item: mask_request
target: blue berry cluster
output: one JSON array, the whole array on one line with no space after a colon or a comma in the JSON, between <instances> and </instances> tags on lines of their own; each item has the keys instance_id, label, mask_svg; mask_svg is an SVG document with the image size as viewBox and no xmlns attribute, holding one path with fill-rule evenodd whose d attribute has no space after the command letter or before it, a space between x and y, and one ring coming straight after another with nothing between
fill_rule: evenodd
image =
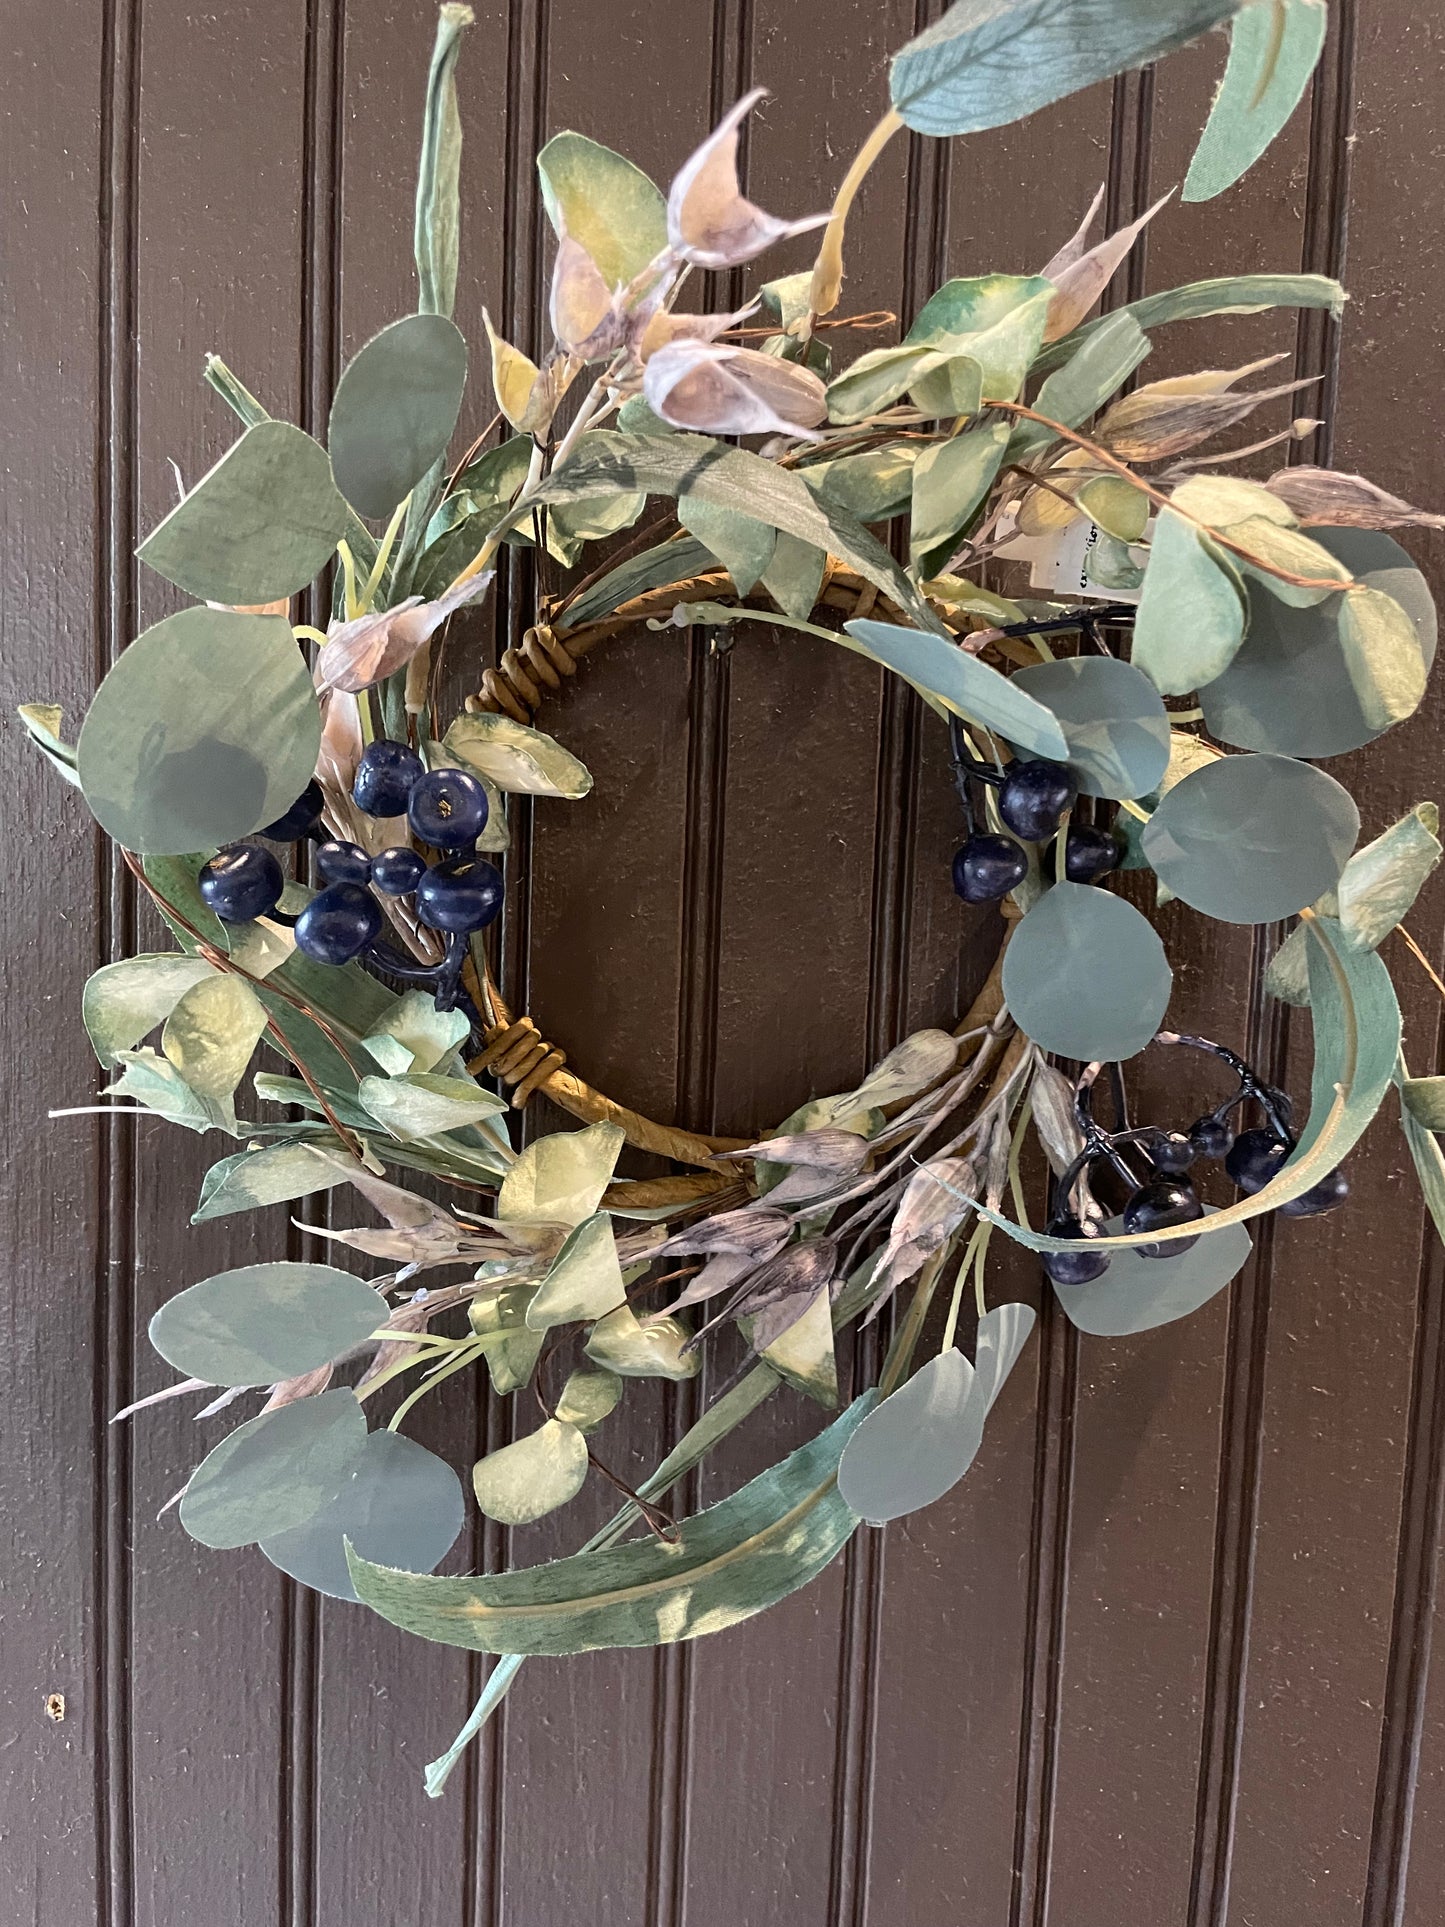
<instances>
[{"instance_id":1,"label":"blue berry cluster","mask_svg":"<svg viewBox=\"0 0 1445 1927\"><path fill-rule=\"evenodd\" d=\"M1055 837L1061 818L1077 799L1077 788L1063 766L1045 759L1015 760L1002 773L963 754L956 744L955 761L971 827L973 814L966 787L970 778L996 787L999 816L1012 836L972 830L953 858L954 891L967 903L998 901L1023 883L1030 866L1024 843L1042 844ZM1066 838L1063 869L1067 882L1092 884L1119 865L1123 850L1112 832L1089 825L1071 825Z\"/></svg>"},{"instance_id":2,"label":"blue berry cluster","mask_svg":"<svg viewBox=\"0 0 1445 1927\"><path fill-rule=\"evenodd\" d=\"M474 848L488 821L487 791L476 777L459 768L426 771L417 753L404 744L379 738L367 747L358 765L351 796L359 809L376 818L404 817L415 840L438 853L431 864L411 845L391 847L372 857L356 843L325 839L319 825L324 796L314 780L286 813L259 833L271 842L315 841L315 867L323 886L294 920L297 948L318 963L338 966L359 957L413 981L434 977L440 1000L454 989L465 937L491 923L503 906L502 874ZM223 848L202 867L198 883L205 903L223 922L238 923L275 913L286 881L276 857L259 843L246 842ZM418 921L449 938L447 962L421 969L378 945L384 918L377 895L414 898Z\"/></svg>"},{"instance_id":3,"label":"blue berry cluster","mask_svg":"<svg viewBox=\"0 0 1445 1927\"><path fill-rule=\"evenodd\" d=\"M1049 1235L1078 1241L1078 1250L1044 1253L1043 1269L1056 1286L1082 1285L1101 1277L1111 1264L1108 1252L1090 1246L1100 1233L1096 1223L1084 1223L1067 1203L1075 1182L1084 1171L1109 1173L1125 1187L1121 1229L1131 1236L1196 1222L1205 1212L1189 1173L1200 1162L1222 1161L1225 1174L1246 1196L1260 1192L1285 1165L1297 1144L1289 1095L1264 1081L1237 1053L1208 1039L1163 1032L1159 1041L1204 1050L1229 1066L1238 1076L1238 1090L1183 1132L1166 1131L1156 1126L1132 1127L1123 1113L1119 1130L1105 1132L1092 1115L1090 1091L1099 1066L1090 1066L1076 1088L1074 1114L1085 1141L1083 1149L1055 1183L1057 1206L1046 1227ZM1341 1165L1296 1198L1278 1206L1279 1216L1298 1218L1324 1215L1349 1196L1349 1179ZM1179 1257L1198 1240L1190 1238L1136 1247L1142 1257L1165 1260ZM1230 1119L1238 1108L1256 1105L1266 1123L1236 1132ZM1122 1081L1115 1066L1116 1101L1122 1100Z\"/></svg>"}]
</instances>

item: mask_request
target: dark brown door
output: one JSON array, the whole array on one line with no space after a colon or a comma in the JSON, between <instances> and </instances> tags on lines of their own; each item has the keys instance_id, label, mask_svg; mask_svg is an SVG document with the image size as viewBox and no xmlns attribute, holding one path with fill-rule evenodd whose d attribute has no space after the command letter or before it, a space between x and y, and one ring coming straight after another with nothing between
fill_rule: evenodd
<instances>
[{"instance_id":1,"label":"dark brown door","mask_svg":"<svg viewBox=\"0 0 1445 1927\"><path fill-rule=\"evenodd\" d=\"M1082 1341L1048 1313L971 1477L934 1509L876 1535L773 1614L684 1650L535 1663L442 1804L426 1802L419 1779L477 1694L478 1665L294 1589L256 1555L209 1555L159 1512L196 1458L190 1419L166 1405L132 1431L107 1416L163 1381L144 1321L181 1284L288 1243L285 1213L191 1230L184 1221L211 1148L162 1127L44 1113L90 1102L98 1081L77 1016L83 977L142 939L135 903L78 803L6 730L5 1315L0 1331L4 1837L0 1919L26 1927L1086 1927L1434 1927L1445 1890L1445 1670L1431 1670L1445 1394L1441 1264L1388 1119L1358 1159L1356 1208L1295 1230L1194 1320L1131 1341ZM60 700L73 721L115 651L168 605L129 554L172 496L169 456L194 480L231 435L198 374L214 348L279 412L315 424L345 353L410 305L410 188L430 21L424 0L10 0L3 21L0 654L6 701ZM797 635L754 633L723 659L676 632L623 639L592 659L549 720L599 778L585 806L542 805L520 824L511 981L589 1078L652 1113L731 1130L771 1124L812 1092L844 1087L907 1026L950 1019L993 942L946 887L954 822L939 742L916 709L852 659ZM1152 366L1231 365L1278 349L1321 382L1319 455L1431 506L1445 504L1440 289L1445 276L1445 27L1430 0L1339 0L1313 103L1244 184L1208 207L1163 215L1133 263L1133 291L1241 269L1338 272L1353 292L1343 331L1277 314L1176 333ZM464 62L466 223L459 319L475 344L483 302L522 341L535 323L542 262L530 157L548 131L578 126L662 176L748 84L774 88L746 155L758 198L793 213L821 206L884 97L884 57L916 28L910 0L483 0ZM1220 60L1217 44L995 136L891 149L860 206L848 301L908 313L948 272L1034 269L1072 227L1101 177L1121 219L1179 180ZM1250 943L1173 913L1164 921L1193 1017L1302 1065L1258 996ZM1442 785L1440 699L1347 774L1374 830ZM725 1490L806 1433L815 1415L781 1405L707 1470L693 1502ZM462 1465L509 1420L458 1388L422 1431ZM567 1515L507 1542L479 1531L470 1558L536 1560L577 1541ZM1436 1052L1439 1006L1424 973L1403 980L1418 1069ZM662 1392L631 1408L638 1468L686 1414ZM1445 891L1437 882L1411 924L1438 961ZM484 620L466 631L477 674L496 640ZM1440 583L1445 550L1429 535L1412 544Z\"/></svg>"}]
</instances>

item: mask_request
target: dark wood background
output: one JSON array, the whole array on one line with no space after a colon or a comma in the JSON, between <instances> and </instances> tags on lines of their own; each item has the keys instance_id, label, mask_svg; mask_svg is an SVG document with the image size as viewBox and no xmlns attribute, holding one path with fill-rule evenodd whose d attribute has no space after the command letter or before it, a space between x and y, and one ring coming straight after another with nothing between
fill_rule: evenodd
<instances>
[{"instance_id":1,"label":"dark wood background","mask_svg":"<svg viewBox=\"0 0 1445 1927\"><path fill-rule=\"evenodd\" d=\"M1 1375L4 1919L22 1927L722 1927L1432 1927L1445 1885L1445 1669L1431 1667L1445 1398L1441 1265L1387 1117L1356 1160L1357 1202L1339 1217L1265 1234L1246 1276L1192 1321L1129 1342L1080 1341L1048 1310L968 1480L934 1509L875 1535L773 1614L687 1649L534 1663L442 1804L422 1797L420 1767L450 1739L479 1689L479 1663L297 1591L255 1554L210 1555L158 1513L200 1451L180 1405L110 1428L108 1414L165 1379L143 1327L164 1297L227 1264L297 1248L285 1215L187 1228L200 1171L219 1151L158 1124L44 1117L98 1088L77 1008L85 974L137 943L137 910L79 805L6 727L5 1278ZM168 455L194 480L233 433L198 372L213 347L279 412L316 426L344 355L411 303L410 196L431 10L420 0L9 0L3 40L0 649L5 702L59 699L73 722L117 649L172 604L129 556L172 495ZM938 742L909 702L840 650L756 631L724 661L684 637L641 635L597 655L549 721L599 777L587 803L520 811L506 952L512 987L596 1083L656 1113L735 1130L774 1122L811 1092L842 1088L908 1026L949 1020L994 939L946 887L954 820ZM1429 0L1340 0L1311 104L1246 183L1202 210L1169 209L1128 270L1134 292L1226 270L1305 267L1341 274L1353 296L1344 331L1282 314L1171 333L1150 368L1226 364L1279 348L1323 381L1318 454L1417 500L1445 503L1440 382L1445 28ZM463 64L466 217L459 319L475 345L484 301L513 339L535 337L545 259L529 159L547 133L570 124L618 146L664 180L725 104L755 81L776 90L748 137L748 180L763 205L793 214L820 207L885 98L884 57L920 24L908 0L483 0ZM1106 177L1115 221L1180 179L1223 54L1218 42L1007 131L949 145L894 143L855 218L849 303L910 313L948 272L1035 269ZM1302 1047L1261 1004L1250 938L1171 909L1164 918L1187 1019L1260 1048L1303 1089ZM1426 713L1344 768L1372 833L1441 784L1439 691ZM694 1502L731 1487L816 1425L814 1410L780 1402L698 1482ZM510 1422L457 1384L420 1429L462 1466ZM515 1535L479 1531L463 1556L491 1564L567 1550L605 1502ZM628 1462L640 1467L686 1417L693 1394L648 1390L628 1404ZM1439 1004L1396 950L1416 1071L1437 1067ZM1433 889L1412 922L1438 959L1445 889ZM1445 550L1434 536L1412 544L1440 583ZM1160 1114L1187 1123L1190 1096L1158 1092ZM1027 1266L998 1289L1035 1293Z\"/></svg>"}]
</instances>

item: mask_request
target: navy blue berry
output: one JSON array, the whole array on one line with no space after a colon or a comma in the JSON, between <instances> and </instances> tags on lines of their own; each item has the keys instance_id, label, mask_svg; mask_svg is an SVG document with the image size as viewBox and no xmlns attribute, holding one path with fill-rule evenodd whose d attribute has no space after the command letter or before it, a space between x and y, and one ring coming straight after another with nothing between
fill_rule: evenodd
<instances>
[{"instance_id":1,"label":"navy blue berry","mask_svg":"<svg viewBox=\"0 0 1445 1927\"><path fill-rule=\"evenodd\" d=\"M1203 1216L1203 1207L1192 1185L1176 1176L1155 1178L1139 1188L1128 1201L1123 1212L1123 1229L1130 1235L1160 1230L1196 1221ZM1189 1239L1138 1247L1141 1256L1165 1259L1181 1256L1196 1240Z\"/></svg>"},{"instance_id":2,"label":"navy blue berry","mask_svg":"<svg viewBox=\"0 0 1445 1927\"><path fill-rule=\"evenodd\" d=\"M361 847L349 841L332 840L319 845L314 854L317 870L326 883L365 885L371 878L371 859Z\"/></svg>"},{"instance_id":3,"label":"navy blue berry","mask_svg":"<svg viewBox=\"0 0 1445 1927\"><path fill-rule=\"evenodd\" d=\"M412 786L406 809L412 831L422 841L438 848L468 848L474 844L488 821L488 803L485 788L476 776L459 769L440 769L423 774Z\"/></svg>"},{"instance_id":4,"label":"navy blue berry","mask_svg":"<svg viewBox=\"0 0 1445 1927\"><path fill-rule=\"evenodd\" d=\"M1056 831L1060 818L1078 794L1075 784L1061 765L1040 759L1016 762L1009 766L998 796L999 813L1007 828L1027 841L1040 842Z\"/></svg>"},{"instance_id":5,"label":"navy blue berry","mask_svg":"<svg viewBox=\"0 0 1445 1927\"><path fill-rule=\"evenodd\" d=\"M1065 847L1065 876L1068 881L1080 884L1090 884L1117 868L1122 856L1121 847L1112 833L1097 827L1082 825L1069 828Z\"/></svg>"},{"instance_id":6,"label":"navy blue berry","mask_svg":"<svg viewBox=\"0 0 1445 1927\"><path fill-rule=\"evenodd\" d=\"M487 926L502 908L504 889L502 875L492 864L472 853L443 861L429 869L416 886L417 912L423 923L436 930L467 934Z\"/></svg>"},{"instance_id":7,"label":"navy blue berry","mask_svg":"<svg viewBox=\"0 0 1445 1927\"><path fill-rule=\"evenodd\" d=\"M308 903L297 919L295 931L297 945L311 960L328 965L344 964L366 949L379 933L382 922L381 908L367 889L356 884L338 883L329 885Z\"/></svg>"},{"instance_id":8,"label":"navy blue berry","mask_svg":"<svg viewBox=\"0 0 1445 1927\"><path fill-rule=\"evenodd\" d=\"M308 834L320 818L324 801L323 793L318 782L313 779L292 806L279 818L264 827L259 834L271 840L281 842L294 842Z\"/></svg>"},{"instance_id":9,"label":"navy blue berry","mask_svg":"<svg viewBox=\"0 0 1445 1927\"><path fill-rule=\"evenodd\" d=\"M420 758L407 744L378 738L366 748L358 764L352 791L353 800L364 813L380 818L395 817L405 813L412 788L425 772Z\"/></svg>"},{"instance_id":10,"label":"navy blue berry","mask_svg":"<svg viewBox=\"0 0 1445 1927\"><path fill-rule=\"evenodd\" d=\"M1235 1141L1235 1133L1226 1121L1211 1115L1200 1118L1190 1127L1189 1138L1198 1156L1211 1159L1223 1158L1229 1153Z\"/></svg>"},{"instance_id":11,"label":"navy blue berry","mask_svg":"<svg viewBox=\"0 0 1445 1927\"><path fill-rule=\"evenodd\" d=\"M1072 1214L1065 1214L1050 1222L1046 1230L1050 1236L1080 1241L1079 1249L1063 1252L1047 1252L1041 1255L1044 1272L1055 1285L1076 1286L1091 1282L1108 1270L1111 1258L1108 1252L1090 1248L1090 1241L1078 1217Z\"/></svg>"},{"instance_id":12,"label":"navy blue berry","mask_svg":"<svg viewBox=\"0 0 1445 1927\"><path fill-rule=\"evenodd\" d=\"M1287 1217L1306 1217L1323 1215L1335 1208L1346 1199L1350 1190L1349 1180L1343 1167L1337 1167L1300 1196L1279 1206L1279 1215Z\"/></svg>"},{"instance_id":13,"label":"navy blue berry","mask_svg":"<svg viewBox=\"0 0 1445 1927\"><path fill-rule=\"evenodd\" d=\"M371 860L371 881L377 889L388 896L403 897L411 894L426 871L425 861L416 851L406 845L384 850Z\"/></svg>"},{"instance_id":14,"label":"navy blue berry","mask_svg":"<svg viewBox=\"0 0 1445 1927\"><path fill-rule=\"evenodd\" d=\"M247 922L272 912L281 896L285 882L280 866L272 853L254 844L236 844L220 851L200 869L198 881L201 897L218 918L227 923Z\"/></svg>"},{"instance_id":15,"label":"navy blue berry","mask_svg":"<svg viewBox=\"0 0 1445 1927\"><path fill-rule=\"evenodd\" d=\"M1235 1140L1224 1160L1225 1173L1246 1194L1253 1195L1265 1187L1283 1166L1293 1147L1269 1129L1258 1128L1243 1132Z\"/></svg>"},{"instance_id":16,"label":"navy blue berry","mask_svg":"<svg viewBox=\"0 0 1445 1927\"><path fill-rule=\"evenodd\" d=\"M1179 1175L1191 1169L1196 1154L1195 1148L1190 1138L1181 1134L1160 1131L1145 1142L1144 1148L1150 1160L1158 1170L1174 1175Z\"/></svg>"},{"instance_id":17,"label":"navy blue berry","mask_svg":"<svg viewBox=\"0 0 1445 1927\"><path fill-rule=\"evenodd\" d=\"M1020 884L1028 874L1028 858L1021 846L1010 837L981 833L969 837L960 847L953 858L952 871L954 890L967 903L981 903L999 900Z\"/></svg>"}]
</instances>

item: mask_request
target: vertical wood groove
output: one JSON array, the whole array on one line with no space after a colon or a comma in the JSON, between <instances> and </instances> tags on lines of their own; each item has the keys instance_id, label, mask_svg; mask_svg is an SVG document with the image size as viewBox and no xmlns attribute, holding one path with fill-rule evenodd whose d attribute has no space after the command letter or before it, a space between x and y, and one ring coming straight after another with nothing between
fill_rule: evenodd
<instances>
[{"instance_id":1,"label":"vertical wood groove","mask_svg":"<svg viewBox=\"0 0 1445 1927\"><path fill-rule=\"evenodd\" d=\"M95 1790L102 1927L134 1927L132 1708L128 1684L131 1633L131 1442L129 1428L111 1425L110 1416L131 1400L135 1309L135 1124L118 1119L97 1119L99 1217L95 1271L96 1463ZM137 303L136 205L138 188L141 0L105 0L101 28L100 162L97 265L99 345L96 470L96 683L100 681L130 637L135 613L134 547L137 518L134 452L137 411L134 338ZM112 962L135 948L135 901L128 874L96 830L97 965Z\"/></svg>"}]
</instances>

